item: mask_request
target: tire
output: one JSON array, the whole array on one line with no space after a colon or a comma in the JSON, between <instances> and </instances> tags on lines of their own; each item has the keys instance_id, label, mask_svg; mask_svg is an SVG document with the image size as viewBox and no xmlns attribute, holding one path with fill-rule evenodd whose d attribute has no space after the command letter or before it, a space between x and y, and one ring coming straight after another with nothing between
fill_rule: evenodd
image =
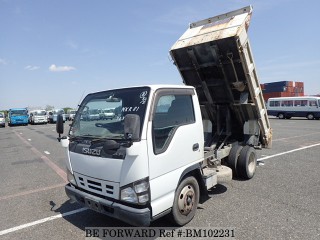
<instances>
[{"instance_id":1,"label":"tire","mask_svg":"<svg viewBox=\"0 0 320 240\"><path fill-rule=\"evenodd\" d=\"M232 169L234 177L235 176L237 176L237 162L241 151L243 147L243 146L237 144L233 146L229 154L228 159L228 166Z\"/></svg>"},{"instance_id":2,"label":"tire","mask_svg":"<svg viewBox=\"0 0 320 240\"><path fill-rule=\"evenodd\" d=\"M237 173L241 179L250 179L254 176L256 169L257 161L257 157L256 152L254 148L247 145L241 150L237 165Z\"/></svg>"},{"instance_id":3,"label":"tire","mask_svg":"<svg viewBox=\"0 0 320 240\"><path fill-rule=\"evenodd\" d=\"M309 120L313 120L314 119L314 115L312 113L308 113L310 114L307 114L307 119Z\"/></svg>"},{"instance_id":4,"label":"tire","mask_svg":"<svg viewBox=\"0 0 320 240\"><path fill-rule=\"evenodd\" d=\"M278 116L279 119L284 119L285 117L283 113L279 113Z\"/></svg>"},{"instance_id":5,"label":"tire","mask_svg":"<svg viewBox=\"0 0 320 240\"><path fill-rule=\"evenodd\" d=\"M175 196L171 213L171 219L176 225L181 226L185 225L192 220L195 215L199 201L200 192L198 183L196 179L192 176L191 176L182 180L175 192Z\"/></svg>"}]
</instances>

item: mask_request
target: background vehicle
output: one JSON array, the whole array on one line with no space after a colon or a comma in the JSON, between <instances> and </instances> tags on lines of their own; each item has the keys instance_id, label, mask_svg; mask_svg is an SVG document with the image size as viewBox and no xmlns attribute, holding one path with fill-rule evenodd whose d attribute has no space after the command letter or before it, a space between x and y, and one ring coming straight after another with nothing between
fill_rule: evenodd
<instances>
[{"instance_id":1,"label":"background vehicle","mask_svg":"<svg viewBox=\"0 0 320 240\"><path fill-rule=\"evenodd\" d=\"M189 28L172 47L170 51L174 64L178 69L186 86L180 85L151 85L98 92L87 95L81 103L71 127L67 138L60 136L63 132L62 117L58 117L57 129L62 145L68 149L67 172L69 183L64 189L71 200L85 205L94 210L134 225L146 226L159 217L169 214L176 225L183 225L191 221L195 214L200 198L204 200L208 195L207 191L217 184L230 181L233 174L242 179L249 179L254 176L257 162L256 149L271 146L271 130L246 31L249 25L252 10L251 6L191 24ZM88 112L92 109L109 109L117 109L117 117L112 121L103 120L83 121L84 112Z\"/></svg>"},{"instance_id":2,"label":"background vehicle","mask_svg":"<svg viewBox=\"0 0 320 240\"><path fill-rule=\"evenodd\" d=\"M46 111L44 110L31 110L33 111L29 111L29 123L32 124L39 124L37 123L47 124L47 120Z\"/></svg>"},{"instance_id":3,"label":"background vehicle","mask_svg":"<svg viewBox=\"0 0 320 240\"><path fill-rule=\"evenodd\" d=\"M281 119L289 119L292 117L305 117L310 120L315 119L320 119L320 97L304 96L306 97L292 97L272 98L268 99L267 108L268 115L275 116Z\"/></svg>"},{"instance_id":4,"label":"background vehicle","mask_svg":"<svg viewBox=\"0 0 320 240\"><path fill-rule=\"evenodd\" d=\"M66 120L73 121L73 120L75 116L76 110L74 109L68 109L67 112L66 116Z\"/></svg>"},{"instance_id":5,"label":"background vehicle","mask_svg":"<svg viewBox=\"0 0 320 240\"><path fill-rule=\"evenodd\" d=\"M100 119L111 119L111 120L115 117L115 113L114 109L103 109L101 110L99 116L100 114Z\"/></svg>"},{"instance_id":6,"label":"background vehicle","mask_svg":"<svg viewBox=\"0 0 320 240\"><path fill-rule=\"evenodd\" d=\"M5 127L5 116L3 112L0 112L0 126Z\"/></svg>"},{"instance_id":7,"label":"background vehicle","mask_svg":"<svg viewBox=\"0 0 320 240\"><path fill-rule=\"evenodd\" d=\"M100 118L100 114L99 116L100 111L97 109L89 109L88 120L92 121L95 120L99 120Z\"/></svg>"},{"instance_id":8,"label":"background vehicle","mask_svg":"<svg viewBox=\"0 0 320 240\"><path fill-rule=\"evenodd\" d=\"M28 125L28 112L27 108L13 108L8 110L8 124L9 126L18 125Z\"/></svg>"},{"instance_id":9,"label":"background vehicle","mask_svg":"<svg viewBox=\"0 0 320 240\"><path fill-rule=\"evenodd\" d=\"M48 123L54 123L58 120L57 119L58 114L62 114L63 118L63 122L65 122L66 119L65 118L64 110L62 109L55 109L47 111L47 119Z\"/></svg>"}]
</instances>

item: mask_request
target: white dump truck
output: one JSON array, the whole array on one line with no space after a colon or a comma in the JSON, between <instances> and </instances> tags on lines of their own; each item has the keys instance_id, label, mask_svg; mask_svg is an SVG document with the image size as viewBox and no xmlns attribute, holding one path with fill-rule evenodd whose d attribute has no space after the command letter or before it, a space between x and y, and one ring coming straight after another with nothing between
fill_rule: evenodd
<instances>
[{"instance_id":1,"label":"white dump truck","mask_svg":"<svg viewBox=\"0 0 320 240\"><path fill-rule=\"evenodd\" d=\"M208 190L216 185L230 181L233 175L240 179L249 179L254 176L257 162L256 149L271 146L272 134L248 39L247 32L253 8L249 6L238 10L190 24L187 30L173 46L170 51L174 63L182 76L184 85L154 85L107 90L87 95L80 105L67 136L61 137L63 133L63 120L60 114L57 123L57 131L62 144L67 149L68 155L66 161L69 184L65 187L66 193L72 201L81 203L91 209L136 226L147 226L153 221L169 213L174 224L181 226L191 221L195 214L199 201L208 196ZM115 109L115 116L112 120L100 119L89 121L83 120L82 114L94 109L111 109Z\"/></svg>"}]
</instances>

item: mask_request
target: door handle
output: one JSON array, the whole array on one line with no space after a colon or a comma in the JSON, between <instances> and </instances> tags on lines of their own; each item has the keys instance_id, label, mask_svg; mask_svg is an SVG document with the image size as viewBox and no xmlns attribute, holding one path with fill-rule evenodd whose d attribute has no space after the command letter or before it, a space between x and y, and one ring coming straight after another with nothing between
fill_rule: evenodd
<instances>
[{"instance_id":1,"label":"door handle","mask_svg":"<svg viewBox=\"0 0 320 240\"><path fill-rule=\"evenodd\" d=\"M200 144L196 143L195 144L194 143L192 147L193 151L195 151L199 150L199 145Z\"/></svg>"}]
</instances>

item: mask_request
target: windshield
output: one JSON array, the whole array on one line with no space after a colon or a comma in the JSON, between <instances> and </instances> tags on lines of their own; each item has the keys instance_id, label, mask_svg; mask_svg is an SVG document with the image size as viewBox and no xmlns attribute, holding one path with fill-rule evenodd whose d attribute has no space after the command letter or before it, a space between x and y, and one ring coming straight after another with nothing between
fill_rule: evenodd
<instances>
[{"instance_id":1,"label":"windshield","mask_svg":"<svg viewBox=\"0 0 320 240\"><path fill-rule=\"evenodd\" d=\"M22 116L27 115L27 110L11 110L10 113L11 111L11 116Z\"/></svg>"},{"instance_id":2,"label":"windshield","mask_svg":"<svg viewBox=\"0 0 320 240\"><path fill-rule=\"evenodd\" d=\"M1 112L0 114L0 118L4 118L4 116Z\"/></svg>"},{"instance_id":3,"label":"windshield","mask_svg":"<svg viewBox=\"0 0 320 240\"><path fill-rule=\"evenodd\" d=\"M64 110L62 109L56 109L58 110L53 110L53 114L64 114Z\"/></svg>"},{"instance_id":4,"label":"windshield","mask_svg":"<svg viewBox=\"0 0 320 240\"><path fill-rule=\"evenodd\" d=\"M94 115L92 114L99 114L99 110L97 109L91 109L89 110L90 114Z\"/></svg>"},{"instance_id":5,"label":"windshield","mask_svg":"<svg viewBox=\"0 0 320 240\"><path fill-rule=\"evenodd\" d=\"M143 121L145 116L146 107L150 89L146 87L137 88L121 89L90 94L84 99L77 112L69 133L70 137L80 137L112 139L125 139L124 134L124 117L128 114L136 114L140 116L140 125Z\"/></svg>"},{"instance_id":6,"label":"windshield","mask_svg":"<svg viewBox=\"0 0 320 240\"><path fill-rule=\"evenodd\" d=\"M36 115L46 115L46 111L42 110L44 111L37 111L32 114Z\"/></svg>"}]
</instances>

